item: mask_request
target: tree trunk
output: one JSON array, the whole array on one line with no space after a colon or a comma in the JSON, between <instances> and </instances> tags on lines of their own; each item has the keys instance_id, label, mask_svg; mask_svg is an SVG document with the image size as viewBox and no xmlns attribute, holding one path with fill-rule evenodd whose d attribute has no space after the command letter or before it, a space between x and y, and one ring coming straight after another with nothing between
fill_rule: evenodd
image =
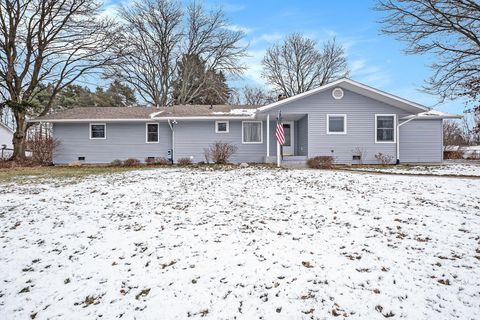
<instances>
[{"instance_id":1,"label":"tree trunk","mask_svg":"<svg viewBox=\"0 0 480 320\"><path fill-rule=\"evenodd\" d=\"M26 152L26 138L27 124L25 114L15 112L15 116L16 124L15 132L13 136L13 143L14 149L13 154L10 160L24 160L26 157L25 150Z\"/></svg>"}]
</instances>

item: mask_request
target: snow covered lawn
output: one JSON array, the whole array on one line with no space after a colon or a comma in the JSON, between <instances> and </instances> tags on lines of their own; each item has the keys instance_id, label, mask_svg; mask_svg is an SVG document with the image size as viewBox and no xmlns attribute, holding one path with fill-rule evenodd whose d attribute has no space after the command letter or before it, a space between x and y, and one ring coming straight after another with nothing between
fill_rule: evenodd
<instances>
[{"instance_id":1,"label":"snow covered lawn","mask_svg":"<svg viewBox=\"0 0 480 320\"><path fill-rule=\"evenodd\" d=\"M480 179L399 176L330 171L260 169L248 168L229 171L213 171L178 169L157 169L88 177L79 181L56 178L31 185L1 184L0 192L0 319L113 319L179 319L204 317L210 319L299 319L350 318L373 319L397 318L420 319L480 319Z\"/></svg>"},{"instance_id":2,"label":"snow covered lawn","mask_svg":"<svg viewBox=\"0 0 480 320\"><path fill-rule=\"evenodd\" d=\"M463 163L448 163L441 165L431 165L427 166L417 165L413 166L403 165L396 166L378 167L372 167L352 168L348 170L376 172L388 173L401 174L418 174L427 175L450 176L473 176L480 177L480 163L473 164Z\"/></svg>"}]
</instances>

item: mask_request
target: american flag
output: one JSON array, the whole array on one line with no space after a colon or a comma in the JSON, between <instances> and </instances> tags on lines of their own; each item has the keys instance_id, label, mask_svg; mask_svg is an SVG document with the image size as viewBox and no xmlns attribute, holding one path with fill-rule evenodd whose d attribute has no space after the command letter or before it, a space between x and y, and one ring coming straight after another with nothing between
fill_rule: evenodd
<instances>
[{"instance_id":1,"label":"american flag","mask_svg":"<svg viewBox=\"0 0 480 320\"><path fill-rule=\"evenodd\" d=\"M278 113L276 129L276 135L277 141L282 147L285 143L285 139L284 130L281 117L281 113L280 112Z\"/></svg>"}]
</instances>

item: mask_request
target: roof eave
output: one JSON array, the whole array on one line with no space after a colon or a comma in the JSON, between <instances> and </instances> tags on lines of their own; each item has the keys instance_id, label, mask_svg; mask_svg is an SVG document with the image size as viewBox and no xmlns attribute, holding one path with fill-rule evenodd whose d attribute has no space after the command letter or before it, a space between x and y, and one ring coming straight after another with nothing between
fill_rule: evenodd
<instances>
[{"instance_id":1,"label":"roof eave","mask_svg":"<svg viewBox=\"0 0 480 320\"><path fill-rule=\"evenodd\" d=\"M99 118L97 119L35 119L27 120L27 122L34 123L60 123L91 122L140 122L151 121L152 119L153 118L135 119L103 119Z\"/></svg>"},{"instance_id":2,"label":"roof eave","mask_svg":"<svg viewBox=\"0 0 480 320\"><path fill-rule=\"evenodd\" d=\"M461 119L464 117L460 115L448 114L444 114L446 115L430 115L432 116L426 115L411 115L400 118L400 119L404 120L413 119L418 119L427 120L431 119L431 120L450 119Z\"/></svg>"}]
</instances>

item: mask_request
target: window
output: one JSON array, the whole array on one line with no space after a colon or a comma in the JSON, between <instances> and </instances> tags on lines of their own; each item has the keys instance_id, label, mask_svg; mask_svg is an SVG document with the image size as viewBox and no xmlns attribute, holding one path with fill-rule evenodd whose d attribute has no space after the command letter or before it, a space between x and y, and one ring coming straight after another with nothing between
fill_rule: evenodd
<instances>
[{"instance_id":1,"label":"window","mask_svg":"<svg viewBox=\"0 0 480 320\"><path fill-rule=\"evenodd\" d=\"M149 143L158 143L159 141L159 127L158 123L147 123L146 126L146 142Z\"/></svg>"},{"instance_id":2,"label":"window","mask_svg":"<svg viewBox=\"0 0 480 320\"><path fill-rule=\"evenodd\" d=\"M79 159L77 160L81 161L85 161L85 157L83 156L81 156L77 158Z\"/></svg>"},{"instance_id":3,"label":"window","mask_svg":"<svg viewBox=\"0 0 480 320\"><path fill-rule=\"evenodd\" d=\"M90 139L106 139L106 124L104 123L91 123L90 126Z\"/></svg>"},{"instance_id":4,"label":"window","mask_svg":"<svg viewBox=\"0 0 480 320\"><path fill-rule=\"evenodd\" d=\"M243 121L242 124L242 143L245 144L258 144L263 143L263 125L261 121Z\"/></svg>"},{"instance_id":5,"label":"window","mask_svg":"<svg viewBox=\"0 0 480 320\"><path fill-rule=\"evenodd\" d=\"M328 114L327 117L327 134L346 134L347 132L346 128L347 126L347 118L345 114Z\"/></svg>"},{"instance_id":6,"label":"window","mask_svg":"<svg viewBox=\"0 0 480 320\"><path fill-rule=\"evenodd\" d=\"M215 132L218 133L228 133L229 131L229 121L216 121L215 124Z\"/></svg>"},{"instance_id":7,"label":"window","mask_svg":"<svg viewBox=\"0 0 480 320\"><path fill-rule=\"evenodd\" d=\"M376 114L375 117L375 143L394 143L396 139L395 138L395 133L396 115L392 114Z\"/></svg>"}]
</instances>

